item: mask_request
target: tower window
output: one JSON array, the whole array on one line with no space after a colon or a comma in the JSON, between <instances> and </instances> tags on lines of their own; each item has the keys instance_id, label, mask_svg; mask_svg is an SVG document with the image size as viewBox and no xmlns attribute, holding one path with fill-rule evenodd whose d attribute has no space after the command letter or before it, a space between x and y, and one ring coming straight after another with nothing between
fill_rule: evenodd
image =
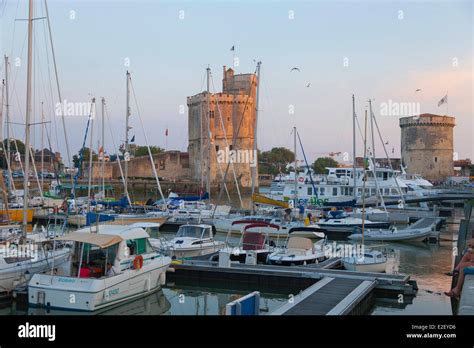
<instances>
[{"instance_id":1,"label":"tower window","mask_svg":"<svg viewBox=\"0 0 474 348\"><path fill-rule=\"evenodd\" d=\"M435 157L435 163L437 163L437 157Z\"/></svg>"},{"instance_id":2,"label":"tower window","mask_svg":"<svg viewBox=\"0 0 474 348\"><path fill-rule=\"evenodd\" d=\"M219 146L217 145L214 147L216 148L216 152L220 151L219 150Z\"/></svg>"}]
</instances>

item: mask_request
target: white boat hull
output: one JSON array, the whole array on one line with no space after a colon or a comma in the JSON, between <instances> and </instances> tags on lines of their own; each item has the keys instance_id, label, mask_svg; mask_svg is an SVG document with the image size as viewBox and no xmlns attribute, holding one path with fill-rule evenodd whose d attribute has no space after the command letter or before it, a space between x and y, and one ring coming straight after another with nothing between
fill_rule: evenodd
<instances>
[{"instance_id":1,"label":"white boat hull","mask_svg":"<svg viewBox=\"0 0 474 348\"><path fill-rule=\"evenodd\" d=\"M95 311L129 301L151 293L159 288L165 283L166 273L171 261L168 257L162 256L160 262L153 262L146 264L139 270L131 269L127 270L120 274L112 277L90 278L65 277L45 275L34 275L29 284L28 290L29 294L29 306L44 306L59 309L82 311Z\"/></svg>"},{"instance_id":2,"label":"white boat hull","mask_svg":"<svg viewBox=\"0 0 474 348\"><path fill-rule=\"evenodd\" d=\"M213 255L217 253L226 246L224 242L215 241L207 244L202 244L198 246L194 247L190 246L182 247L174 245L174 246L168 249L169 255L173 258L180 259L195 258L199 258Z\"/></svg>"},{"instance_id":3,"label":"white boat hull","mask_svg":"<svg viewBox=\"0 0 474 348\"><path fill-rule=\"evenodd\" d=\"M385 273L386 269L387 261L382 262L378 263L359 263L349 262L345 260L343 260L344 267L346 270L360 272Z\"/></svg>"},{"instance_id":4,"label":"white boat hull","mask_svg":"<svg viewBox=\"0 0 474 348\"><path fill-rule=\"evenodd\" d=\"M432 232L431 228L425 228L427 229L414 230L410 230L404 231L402 230L393 232L388 230L369 230L365 232L363 238L367 241L424 241ZM353 240L362 240L362 234L353 234L347 237Z\"/></svg>"},{"instance_id":5,"label":"white boat hull","mask_svg":"<svg viewBox=\"0 0 474 348\"><path fill-rule=\"evenodd\" d=\"M42 273L50 271L53 264L53 252L54 254L54 268L60 266L69 260L70 256L70 249L65 249L57 250L54 252L52 251L48 252L48 259L38 257L38 261L24 261L11 263L9 264L2 260L0 270L0 292L10 291L14 289L17 284L28 281L30 277L37 273Z\"/></svg>"}]
</instances>

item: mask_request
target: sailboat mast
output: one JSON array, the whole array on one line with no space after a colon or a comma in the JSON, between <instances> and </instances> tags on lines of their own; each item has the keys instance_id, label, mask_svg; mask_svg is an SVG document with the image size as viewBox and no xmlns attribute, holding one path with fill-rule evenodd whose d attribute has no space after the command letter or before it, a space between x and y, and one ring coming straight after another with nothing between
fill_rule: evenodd
<instances>
[{"instance_id":1,"label":"sailboat mast","mask_svg":"<svg viewBox=\"0 0 474 348\"><path fill-rule=\"evenodd\" d=\"M129 150L129 141L128 136L129 128L130 106L130 90L129 86L130 74L128 70L126 73L126 125L125 132L124 165L124 194L129 200L128 187L128 170Z\"/></svg>"},{"instance_id":2,"label":"sailboat mast","mask_svg":"<svg viewBox=\"0 0 474 348\"><path fill-rule=\"evenodd\" d=\"M356 182L357 178L356 171L356 125L355 100L354 93L352 96L353 120L353 192L354 200L358 199L357 198L357 186Z\"/></svg>"},{"instance_id":3,"label":"sailboat mast","mask_svg":"<svg viewBox=\"0 0 474 348\"><path fill-rule=\"evenodd\" d=\"M42 101L41 104L41 187L43 190L44 180L44 126L45 128L44 119L44 106Z\"/></svg>"},{"instance_id":4,"label":"sailboat mast","mask_svg":"<svg viewBox=\"0 0 474 348\"><path fill-rule=\"evenodd\" d=\"M104 199L105 197L105 115L104 117L105 111L105 99L103 96L101 100L102 101L101 106L102 126L101 144L102 150L102 166L101 170L102 182L102 191L104 195ZM100 152L100 147L99 150Z\"/></svg>"},{"instance_id":5,"label":"sailboat mast","mask_svg":"<svg viewBox=\"0 0 474 348\"><path fill-rule=\"evenodd\" d=\"M364 242L364 238L365 216L365 198L366 176L366 168L367 146L367 110L365 110L364 127L364 161L363 176L363 180L362 201L362 245Z\"/></svg>"},{"instance_id":6,"label":"sailboat mast","mask_svg":"<svg viewBox=\"0 0 474 348\"><path fill-rule=\"evenodd\" d=\"M257 84L256 89L256 95L255 114L254 137L254 144L253 148L254 156L258 156L257 155L257 137L258 115L259 103L260 81L260 76L261 62L260 60L257 64L257 68L256 81ZM255 184L258 165L258 161L257 157L254 158L255 163L255 167L251 168L252 172L252 198L255 192ZM252 202L252 211L254 211L254 205Z\"/></svg>"},{"instance_id":7,"label":"sailboat mast","mask_svg":"<svg viewBox=\"0 0 474 348\"><path fill-rule=\"evenodd\" d=\"M297 141L296 126L293 127L294 139L294 164L295 178L294 191L295 189L294 196L294 206L296 209L297 193L298 186L297 169Z\"/></svg>"},{"instance_id":8,"label":"sailboat mast","mask_svg":"<svg viewBox=\"0 0 474 348\"><path fill-rule=\"evenodd\" d=\"M210 115L210 69L208 66L206 70L207 82L207 105L208 137L208 144L207 165L207 184L206 191L208 192L209 198L209 203L210 201L210 187L211 165L211 131L210 124L211 126Z\"/></svg>"},{"instance_id":9,"label":"sailboat mast","mask_svg":"<svg viewBox=\"0 0 474 348\"><path fill-rule=\"evenodd\" d=\"M93 146L94 124L94 117L91 115L95 115L95 98L92 98L91 114L90 117L91 117L90 124L91 128L90 129L89 153L89 158L88 179L88 212L90 211L91 191L92 180L93 166Z\"/></svg>"},{"instance_id":10,"label":"sailboat mast","mask_svg":"<svg viewBox=\"0 0 474 348\"><path fill-rule=\"evenodd\" d=\"M25 160L24 185L23 212L23 233L26 237L27 228L28 202L29 167L30 163L30 120L31 104L32 70L33 30L33 0L29 0L28 36L28 49L27 72L27 93L26 97L25 138Z\"/></svg>"}]
</instances>

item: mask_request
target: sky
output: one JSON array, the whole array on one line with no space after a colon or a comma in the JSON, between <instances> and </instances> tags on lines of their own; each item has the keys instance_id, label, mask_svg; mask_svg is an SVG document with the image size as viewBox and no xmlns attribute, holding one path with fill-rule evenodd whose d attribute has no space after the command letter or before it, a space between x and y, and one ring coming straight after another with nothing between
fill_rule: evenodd
<instances>
[{"instance_id":1,"label":"sky","mask_svg":"<svg viewBox=\"0 0 474 348\"><path fill-rule=\"evenodd\" d=\"M76 103L88 103L92 97L98 98L97 113L100 117L100 97L106 100L107 123L105 149L112 154L125 137L125 72L131 71L133 87L130 124L137 144L145 145L145 134L149 144L186 152L188 140L186 97L205 90L205 68L211 67L211 92L222 90L222 65L233 66L237 73L253 73L258 59L262 61L258 126L258 148L265 151L277 146L293 147L292 127L297 126L309 162L339 151L338 161L352 162L352 93L356 101L356 112L363 128L364 113L370 100L390 156L400 157L400 138L399 117L404 116L393 112L383 115L383 105L418 105L421 113L448 114L456 117L454 158L474 158L473 87L473 57L474 17L472 1L134 1L49 1L48 5L60 84L63 100ZM0 4L1 54L10 56L10 114L13 122L24 123L26 86L27 28L28 5L26 0L2 0ZM35 1L34 42L33 122L41 123L41 101L53 148L66 155L61 119L55 113L55 105L58 101L46 21L43 1ZM67 134L72 156L82 147L87 121L87 115L66 116ZM33 143L40 148L42 126L32 126ZM24 138L24 126L13 125L13 136ZM95 122L93 144L97 147L100 126ZM357 154L362 155L361 137L357 136ZM448 103L438 107L438 101L447 94ZM377 156L384 156L379 142L375 147ZM4 77L4 62L0 61L0 76Z\"/></svg>"}]
</instances>

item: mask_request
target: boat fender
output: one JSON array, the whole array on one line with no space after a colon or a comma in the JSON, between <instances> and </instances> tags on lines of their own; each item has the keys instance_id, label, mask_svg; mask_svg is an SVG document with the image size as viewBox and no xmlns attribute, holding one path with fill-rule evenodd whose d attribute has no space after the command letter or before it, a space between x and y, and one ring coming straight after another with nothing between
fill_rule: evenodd
<instances>
[{"instance_id":1,"label":"boat fender","mask_svg":"<svg viewBox=\"0 0 474 348\"><path fill-rule=\"evenodd\" d=\"M143 266L143 256L139 255L137 255L133 261L134 269L138 270L142 268Z\"/></svg>"}]
</instances>

